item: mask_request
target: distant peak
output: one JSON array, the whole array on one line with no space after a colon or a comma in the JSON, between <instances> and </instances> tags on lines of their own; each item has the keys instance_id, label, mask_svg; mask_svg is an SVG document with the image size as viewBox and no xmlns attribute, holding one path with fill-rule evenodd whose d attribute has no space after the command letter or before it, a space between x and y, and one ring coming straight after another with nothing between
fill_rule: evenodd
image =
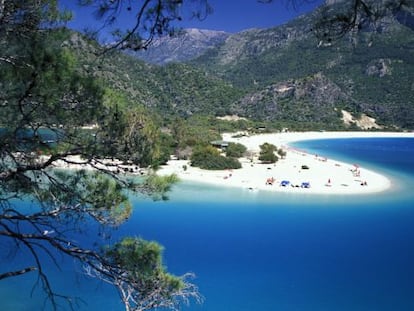
<instances>
[{"instance_id":1,"label":"distant peak","mask_svg":"<svg viewBox=\"0 0 414 311\"><path fill-rule=\"evenodd\" d=\"M338 3L344 2L344 0L325 0L325 4L328 5L332 5Z\"/></svg>"},{"instance_id":2,"label":"distant peak","mask_svg":"<svg viewBox=\"0 0 414 311\"><path fill-rule=\"evenodd\" d=\"M192 35L205 34L226 34L226 32L224 31L210 30L206 29L192 28L186 28L182 31Z\"/></svg>"},{"instance_id":3,"label":"distant peak","mask_svg":"<svg viewBox=\"0 0 414 311\"><path fill-rule=\"evenodd\" d=\"M152 42L152 45L145 51L141 51L134 54L146 62L157 64L165 64L171 62L185 62L195 58L203 54L206 50L221 44L230 34L223 31L210 30L194 28L187 28L185 29L181 29L170 36L166 36L158 38Z\"/></svg>"}]
</instances>

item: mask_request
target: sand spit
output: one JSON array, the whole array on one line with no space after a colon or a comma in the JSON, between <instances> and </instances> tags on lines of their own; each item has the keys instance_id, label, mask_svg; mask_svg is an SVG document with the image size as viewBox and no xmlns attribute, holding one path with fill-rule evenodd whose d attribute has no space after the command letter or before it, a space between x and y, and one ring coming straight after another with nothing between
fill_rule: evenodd
<instances>
[{"instance_id":1,"label":"sand spit","mask_svg":"<svg viewBox=\"0 0 414 311\"><path fill-rule=\"evenodd\" d=\"M181 160L171 160L157 172L162 175L175 173L182 180L248 189L253 191L259 190L289 192L313 194L362 194L375 193L387 190L391 187L391 180L384 176L353 163L345 163L306 152L289 146L291 142L317 139L379 137L409 137L414 138L414 133L362 132L295 132L289 133L264 134L251 136L234 137L230 134L224 134L222 140L241 143L246 146L248 150L258 154L260 145L266 142L273 144L287 152L286 157L273 164L261 164L255 156L241 159L242 168L237 170L215 171L204 170L190 166L189 161Z\"/></svg>"}]
</instances>

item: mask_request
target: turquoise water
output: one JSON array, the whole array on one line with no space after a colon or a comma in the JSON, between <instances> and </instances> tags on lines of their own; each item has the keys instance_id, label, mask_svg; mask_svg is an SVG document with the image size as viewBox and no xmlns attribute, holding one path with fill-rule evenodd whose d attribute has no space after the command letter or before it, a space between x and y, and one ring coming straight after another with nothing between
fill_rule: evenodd
<instances>
[{"instance_id":1,"label":"turquoise water","mask_svg":"<svg viewBox=\"0 0 414 311\"><path fill-rule=\"evenodd\" d=\"M390 176L394 184L393 190L373 195L343 196L323 196L257 192L235 189L223 189L197 184L183 183L175 187L168 202L153 202L146 200L133 199L136 210L133 217L112 236L113 241L120 235L137 235L158 241L165 246L165 261L170 271L180 274L190 271L197 275L196 282L205 298L205 303L182 308L187 311L280 310L284 311L309 310L401 310L414 310L414 162L414 139L349 139L312 141L295 144L296 146L321 155L360 164ZM86 301L78 306L80 310L122 310L117 294L109 287L84 278L78 273L81 269L71 262L64 262L62 272L50 265L52 280L57 290L82 297ZM0 310L39 310L44 304L39 289L30 297L32 277L26 276L0 283ZM1 267L18 265L24 260L24 256L8 256L14 260L0 261ZM6 245L0 241L0 254L5 254ZM76 238L90 241L89 237L79 236Z\"/></svg>"}]
</instances>

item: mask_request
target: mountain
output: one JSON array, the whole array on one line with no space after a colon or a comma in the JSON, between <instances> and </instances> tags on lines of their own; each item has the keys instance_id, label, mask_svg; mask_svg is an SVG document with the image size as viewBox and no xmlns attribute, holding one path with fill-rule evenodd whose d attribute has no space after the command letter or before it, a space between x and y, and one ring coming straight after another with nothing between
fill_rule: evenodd
<instances>
[{"instance_id":1,"label":"mountain","mask_svg":"<svg viewBox=\"0 0 414 311\"><path fill-rule=\"evenodd\" d=\"M243 115L249 118L257 118L267 121L283 121L286 123L292 122L311 123L319 124L322 126L333 128L341 115L342 109L346 109L345 103L352 102L352 98L345 93L336 85L321 73L316 74L316 75L300 79L294 79L270 85L260 91L254 92L243 97L238 101L233 104L231 110L233 114Z\"/></svg>"},{"instance_id":2,"label":"mountain","mask_svg":"<svg viewBox=\"0 0 414 311\"><path fill-rule=\"evenodd\" d=\"M316 129L379 128L414 129L414 46L413 13L404 9L390 11L373 25L362 20L360 31L350 33L332 42L323 42L315 36L315 30L321 18L320 10L303 15L282 26L266 29L252 29L234 34L192 29L183 31L180 35L155 41L152 51L144 52L152 55L152 61L140 61L137 56L114 51L97 60L89 50L94 45L74 34L68 42L77 51L79 60L85 70L89 70L109 88L120 91L131 105L144 105L167 118L174 115L186 118L195 114L214 116L235 115L259 122L265 122L273 128L288 127L298 129ZM348 1L330 1L327 10L339 11Z\"/></svg>"},{"instance_id":3,"label":"mountain","mask_svg":"<svg viewBox=\"0 0 414 311\"><path fill-rule=\"evenodd\" d=\"M146 50L135 52L130 52L131 54L148 63L162 65L173 62L184 62L195 58L203 54L208 49L216 46L222 43L231 34L221 31L217 31L197 29L184 29L170 36L165 36L154 40L150 46Z\"/></svg>"},{"instance_id":4,"label":"mountain","mask_svg":"<svg viewBox=\"0 0 414 311\"><path fill-rule=\"evenodd\" d=\"M201 69L184 64L175 63L162 66L152 65L140 60L133 56L117 51L108 51L104 54L99 56L103 49L95 42L87 39L79 33L71 32L65 44L76 53L79 65L83 71L90 73L95 77L100 80L103 86L116 92L131 106L138 105L144 106L165 117L173 115L178 115L186 117L195 114L213 114L224 110L234 101L240 98L242 92L227 81L223 80L215 75L207 73Z\"/></svg>"},{"instance_id":5,"label":"mountain","mask_svg":"<svg viewBox=\"0 0 414 311\"><path fill-rule=\"evenodd\" d=\"M297 123L308 121L327 122L327 126L332 125L335 117L338 125L343 122L342 110L352 115L356 120L364 115L374 118L385 127L414 128L414 100L412 96L414 89L414 37L412 13L401 9L390 12L373 25L362 22L360 31L351 33L330 43L322 42L314 35L316 26L321 17L318 11L300 17L282 26L270 29L250 30L232 35L223 44L209 50L203 55L191 62L191 64L219 77L246 91L247 95L231 105L230 112L246 117L275 121L286 120ZM338 11L347 3L343 1L330 1L331 5L323 8ZM279 85L285 85L291 92L281 94Z\"/></svg>"}]
</instances>

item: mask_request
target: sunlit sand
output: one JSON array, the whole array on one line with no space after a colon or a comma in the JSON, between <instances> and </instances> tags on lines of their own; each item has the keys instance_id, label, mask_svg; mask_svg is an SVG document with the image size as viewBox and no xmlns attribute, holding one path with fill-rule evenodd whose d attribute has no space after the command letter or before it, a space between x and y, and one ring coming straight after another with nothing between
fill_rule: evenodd
<instances>
[{"instance_id":1,"label":"sunlit sand","mask_svg":"<svg viewBox=\"0 0 414 311\"><path fill-rule=\"evenodd\" d=\"M241 159L242 168L235 170L213 171L204 170L190 166L189 161L181 160L172 160L157 173L164 175L173 173L183 180L226 186L245 188L253 191L258 190L321 194L363 194L380 192L389 189L393 184L387 177L367 169L355 163L345 163L319 155L312 154L288 146L291 142L315 139L338 138L377 137L414 137L414 133L389 133L367 132L302 132L288 133L266 134L235 138L230 134L224 134L222 138L226 141L241 143L254 153L258 154L260 150L259 146L265 142L273 144L286 151L286 157L278 160L275 164L263 164L254 157Z\"/></svg>"}]
</instances>

